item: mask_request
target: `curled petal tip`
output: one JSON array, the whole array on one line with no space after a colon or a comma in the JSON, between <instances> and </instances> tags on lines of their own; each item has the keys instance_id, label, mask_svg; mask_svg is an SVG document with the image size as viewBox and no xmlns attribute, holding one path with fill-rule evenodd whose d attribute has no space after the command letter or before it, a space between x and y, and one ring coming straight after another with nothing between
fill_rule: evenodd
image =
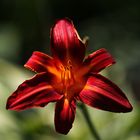
<instances>
[{"instance_id":1,"label":"curled petal tip","mask_svg":"<svg viewBox=\"0 0 140 140\"><path fill-rule=\"evenodd\" d=\"M12 110L19 111L19 110L12 106L13 105L7 104L6 107L7 110Z\"/></svg>"},{"instance_id":2,"label":"curled petal tip","mask_svg":"<svg viewBox=\"0 0 140 140\"><path fill-rule=\"evenodd\" d=\"M9 98L6 105L6 109L9 110L21 111L18 109L14 106L12 104L9 100Z\"/></svg>"},{"instance_id":3,"label":"curled petal tip","mask_svg":"<svg viewBox=\"0 0 140 140\"><path fill-rule=\"evenodd\" d=\"M131 112L133 109L132 105L129 103L128 104L126 107L125 111L123 112Z\"/></svg>"},{"instance_id":4,"label":"curled petal tip","mask_svg":"<svg viewBox=\"0 0 140 140\"><path fill-rule=\"evenodd\" d=\"M11 95L7 100L6 109L9 110L14 110L12 104L11 100L10 102Z\"/></svg>"},{"instance_id":5,"label":"curled petal tip","mask_svg":"<svg viewBox=\"0 0 140 140\"><path fill-rule=\"evenodd\" d=\"M6 109L9 110L10 109L9 104L6 104Z\"/></svg>"}]
</instances>

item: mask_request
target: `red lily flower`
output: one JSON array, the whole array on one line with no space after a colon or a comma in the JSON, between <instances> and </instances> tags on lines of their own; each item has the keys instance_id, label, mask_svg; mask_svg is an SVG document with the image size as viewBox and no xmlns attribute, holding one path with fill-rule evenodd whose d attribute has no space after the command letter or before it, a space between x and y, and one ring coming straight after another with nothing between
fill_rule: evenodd
<instances>
[{"instance_id":1,"label":"red lily flower","mask_svg":"<svg viewBox=\"0 0 140 140\"><path fill-rule=\"evenodd\" d=\"M52 57L40 52L35 51L25 65L25 67L37 73L33 78L25 81L21 84L18 88L8 99L6 108L12 110L18 111L28 109L34 107L42 107L46 106L50 102L56 102L55 115L55 127L56 131L63 134L67 134L72 127L73 122L75 117L76 107L76 100L80 101L92 107L108 111L115 112L128 112L132 110L132 107L127 98L121 90L113 83L106 78L98 74L102 69L111 65L115 62L111 55L105 49L101 49L94 52L84 59L86 46L82 41L79 36L71 20L67 19L63 19L57 21L51 30L51 43Z\"/></svg>"}]
</instances>

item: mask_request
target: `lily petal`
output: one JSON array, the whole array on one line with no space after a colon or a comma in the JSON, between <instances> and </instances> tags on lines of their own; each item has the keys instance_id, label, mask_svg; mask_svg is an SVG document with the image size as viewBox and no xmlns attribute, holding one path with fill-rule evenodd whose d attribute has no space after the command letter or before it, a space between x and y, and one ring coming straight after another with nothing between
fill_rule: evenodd
<instances>
[{"instance_id":1,"label":"lily petal","mask_svg":"<svg viewBox=\"0 0 140 140\"><path fill-rule=\"evenodd\" d=\"M101 71L103 69L115 63L115 61L113 57L111 55L106 49L102 48L103 49L100 49L94 52L87 57L84 62L84 67L88 69L88 71L92 71L93 73L97 73Z\"/></svg>"},{"instance_id":2,"label":"lily petal","mask_svg":"<svg viewBox=\"0 0 140 140\"><path fill-rule=\"evenodd\" d=\"M29 69L33 71L38 73L43 72L49 71L47 70L53 67L54 67L53 64L53 58L41 52L36 51L34 52L33 52L32 56L30 58L24 66Z\"/></svg>"},{"instance_id":3,"label":"lily petal","mask_svg":"<svg viewBox=\"0 0 140 140\"><path fill-rule=\"evenodd\" d=\"M49 75L47 78L46 73L42 73L35 75L32 79L28 80L27 80L21 84L15 92L9 97L7 101L7 105L6 108L12 110L16 110L18 111L34 107L42 107L46 105L50 102L56 101L57 100L61 98L61 95L55 92L52 86L48 83L49 79Z\"/></svg>"},{"instance_id":4,"label":"lily petal","mask_svg":"<svg viewBox=\"0 0 140 140\"><path fill-rule=\"evenodd\" d=\"M83 59L84 59L85 51L85 46L83 42L81 40L71 20L70 20L66 18L65 19L59 20L56 23L53 27L51 31L51 47L52 53L54 58L58 59L64 65L68 65L66 64L70 61L74 64L78 63L78 64L82 63ZM77 56L78 53L78 58Z\"/></svg>"},{"instance_id":5,"label":"lily petal","mask_svg":"<svg viewBox=\"0 0 140 140\"><path fill-rule=\"evenodd\" d=\"M72 124L74 120L75 116L76 107L75 102L74 100L70 102L67 99L63 98L61 100L56 103L55 114L55 127L56 131L63 134L67 134L70 130L72 128Z\"/></svg>"},{"instance_id":6,"label":"lily petal","mask_svg":"<svg viewBox=\"0 0 140 140\"><path fill-rule=\"evenodd\" d=\"M121 90L113 83L106 78L98 74L92 74L88 79L84 89L80 92L79 97L80 100L86 104L92 107L113 112L128 112L132 111L132 107L127 98Z\"/></svg>"}]
</instances>

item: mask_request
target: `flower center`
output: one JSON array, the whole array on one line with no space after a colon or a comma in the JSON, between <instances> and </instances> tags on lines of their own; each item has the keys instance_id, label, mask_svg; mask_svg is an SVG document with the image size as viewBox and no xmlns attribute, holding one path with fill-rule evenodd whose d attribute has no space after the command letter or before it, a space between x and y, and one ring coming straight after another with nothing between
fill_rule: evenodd
<instances>
[{"instance_id":1,"label":"flower center","mask_svg":"<svg viewBox=\"0 0 140 140\"><path fill-rule=\"evenodd\" d=\"M61 66L61 77L62 87L63 91L62 91L65 97L67 97L68 93L68 92L72 91L70 90L73 85L74 85L75 81L74 75L72 67L71 61L68 61L68 62L67 66Z\"/></svg>"}]
</instances>

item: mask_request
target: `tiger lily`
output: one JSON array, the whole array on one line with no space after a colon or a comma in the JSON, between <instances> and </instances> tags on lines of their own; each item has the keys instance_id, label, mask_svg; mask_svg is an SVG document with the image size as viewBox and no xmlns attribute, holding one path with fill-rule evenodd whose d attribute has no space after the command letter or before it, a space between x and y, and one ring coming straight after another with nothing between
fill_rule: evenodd
<instances>
[{"instance_id":1,"label":"tiger lily","mask_svg":"<svg viewBox=\"0 0 140 140\"><path fill-rule=\"evenodd\" d=\"M30 79L23 82L17 89L8 99L6 108L12 110L19 111L27 109L34 107L42 107L46 106L49 102L56 102L55 111L55 127L56 131L62 134L67 134L70 130L74 121L76 110L76 101L80 101L92 107L103 110L107 111L116 112L129 112L133 109L127 98L123 92L119 87L103 76L99 74L101 70L115 63L115 61L108 51L104 48L100 49L85 57L85 51L87 46L85 42L81 40L71 20L66 18L56 21L56 22L52 28L50 34L50 44L51 48L52 56L43 53L38 51L33 52L32 56L30 58L24 66L29 69L37 73L34 77Z\"/></svg>"}]
</instances>

